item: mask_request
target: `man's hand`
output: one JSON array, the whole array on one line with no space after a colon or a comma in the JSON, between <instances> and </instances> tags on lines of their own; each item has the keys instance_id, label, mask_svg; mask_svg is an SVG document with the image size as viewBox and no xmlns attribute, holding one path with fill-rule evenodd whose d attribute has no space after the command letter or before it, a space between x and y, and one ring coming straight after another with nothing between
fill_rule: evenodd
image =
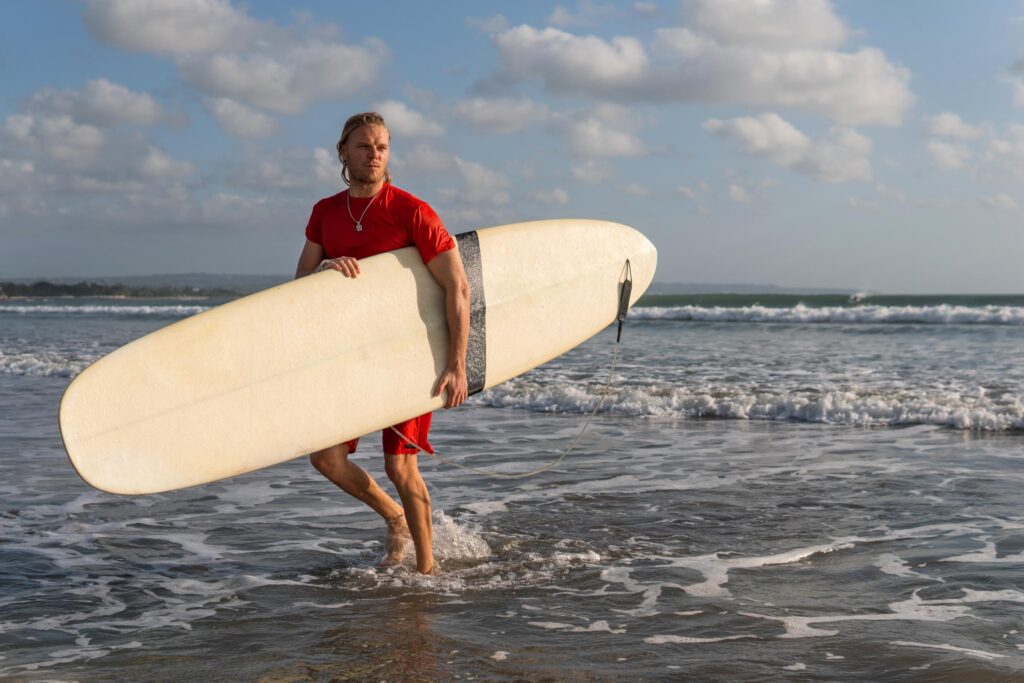
<instances>
[{"instance_id":1,"label":"man's hand","mask_svg":"<svg viewBox=\"0 0 1024 683\"><path fill-rule=\"evenodd\" d=\"M357 277L360 273L358 262L356 258L348 256L345 256L333 259L322 260L315 270L318 272L329 269L337 270L347 277L352 278Z\"/></svg>"},{"instance_id":2,"label":"man's hand","mask_svg":"<svg viewBox=\"0 0 1024 683\"><path fill-rule=\"evenodd\" d=\"M437 398L447 389L445 409L460 406L468 398L468 384L464 365L455 368L447 367L436 382L432 395Z\"/></svg>"}]
</instances>

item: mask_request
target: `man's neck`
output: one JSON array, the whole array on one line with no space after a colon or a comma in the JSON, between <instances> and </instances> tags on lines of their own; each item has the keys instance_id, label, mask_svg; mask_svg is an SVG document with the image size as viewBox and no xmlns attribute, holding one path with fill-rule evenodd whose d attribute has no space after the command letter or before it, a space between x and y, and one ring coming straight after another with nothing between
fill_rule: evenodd
<instances>
[{"instance_id":1,"label":"man's neck","mask_svg":"<svg viewBox=\"0 0 1024 683\"><path fill-rule=\"evenodd\" d=\"M353 182L350 186L349 192L350 196L360 198L371 197L377 194L382 188L384 183L383 179L375 183L370 184L366 183Z\"/></svg>"}]
</instances>

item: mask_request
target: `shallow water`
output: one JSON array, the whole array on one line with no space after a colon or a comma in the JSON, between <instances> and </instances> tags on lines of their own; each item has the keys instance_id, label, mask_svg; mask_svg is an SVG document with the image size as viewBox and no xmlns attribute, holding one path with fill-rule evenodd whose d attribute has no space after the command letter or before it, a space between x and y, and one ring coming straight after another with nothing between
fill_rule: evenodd
<instances>
[{"instance_id":1,"label":"shallow water","mask_svg":"<svg viewBox=\"0 0 1024 683\"><path fill-rule=\"evenodd\" d=\"M302 459L222 482L168 494L123 498L91 490L76 477L61 449L54 414L75 362L166 322L144 317L83 317L84 325L39 315L0 330L5 354L46 350L59 372L0 372L0 678L12 680L404 680L573 681L650 680L1009 681L1024 678L1024 516L1021 512L1024 444L1017 429L965 429L924 422L869 427L800 418L695 417L683 410L652 410L660 395L716 381L797 396L799 371L812 389L862 376L877 394L902 381L908 390L931 390L944 374L916 348L944 349L947 382L990 386L997 371L983 362L982 342L1010 347L1015 328L950 327L892 333L865 326L769 327L765 325L639 321L628 327L619 375L607 405L572 454L554 470L524 481L494 480L421 459L433 498L440 577L419 577L409 566L380 570L384 526L368 511L335 489ZM576 435L604 380L610 341L605 333L559 361L455 411L436 414L432 443L449 458L507 473L543 465ZM383 480L378 439L367 437L358 461ZM1003 394L1018 392L1013 367Z\"/></svg>"}]
</instances>

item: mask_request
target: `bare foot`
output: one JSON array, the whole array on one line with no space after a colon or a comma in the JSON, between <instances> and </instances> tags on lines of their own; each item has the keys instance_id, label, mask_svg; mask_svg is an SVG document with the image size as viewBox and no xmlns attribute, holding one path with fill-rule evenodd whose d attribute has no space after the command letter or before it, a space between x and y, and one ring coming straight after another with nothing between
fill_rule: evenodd
<instances>
[{"instance_id":1,"label":"bare foot","mask_svg":"<svg viewBox=\"0 0 1024 683\"><path fill-rule=\"evenodd\" d=\"M412 543L412 538L403 513L387 521L387 534L385 544L385 554L378 566L383 568L395 566L402 563L406 555L408 548Z\"/></svg>"}]
</instances>

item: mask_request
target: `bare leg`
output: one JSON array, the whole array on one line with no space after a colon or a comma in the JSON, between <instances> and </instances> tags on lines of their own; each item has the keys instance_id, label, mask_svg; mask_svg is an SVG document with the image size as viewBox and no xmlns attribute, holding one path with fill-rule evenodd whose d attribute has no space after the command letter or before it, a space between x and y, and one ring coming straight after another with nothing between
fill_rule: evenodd
<instances>
[{"instance_id":1,"label":"bare leg","mask_svg":"<svg viewBox=\"0 0 1024 683\"><path fill-rule=\"evenodd\" d=\"M405 547L404 537L409 531L405 521L403 508L384 491L379 486L369 473L348 460L349 451L347 445L342 444L311 454L310 459L313 466L332 482L347 493L366 504L384 518L388 525L388 533L387 554L382 564L399 564L404 557Z\"/></svg>"},{"instance_id":2,"label":"bare leg","mask_svg":"<svg viewBox=\"0 0 1024 683\"><path fill-rule=\"evenodd\" d=\"M406 521L416 549L417 563L417 571L424 574L433 573L434 565L432 549L432 528L431 505L429 493L420 473L416 454L389 454L385 456L387 474L395 486L402 501L406 516Z\"/></svg>"}]
</instances>

